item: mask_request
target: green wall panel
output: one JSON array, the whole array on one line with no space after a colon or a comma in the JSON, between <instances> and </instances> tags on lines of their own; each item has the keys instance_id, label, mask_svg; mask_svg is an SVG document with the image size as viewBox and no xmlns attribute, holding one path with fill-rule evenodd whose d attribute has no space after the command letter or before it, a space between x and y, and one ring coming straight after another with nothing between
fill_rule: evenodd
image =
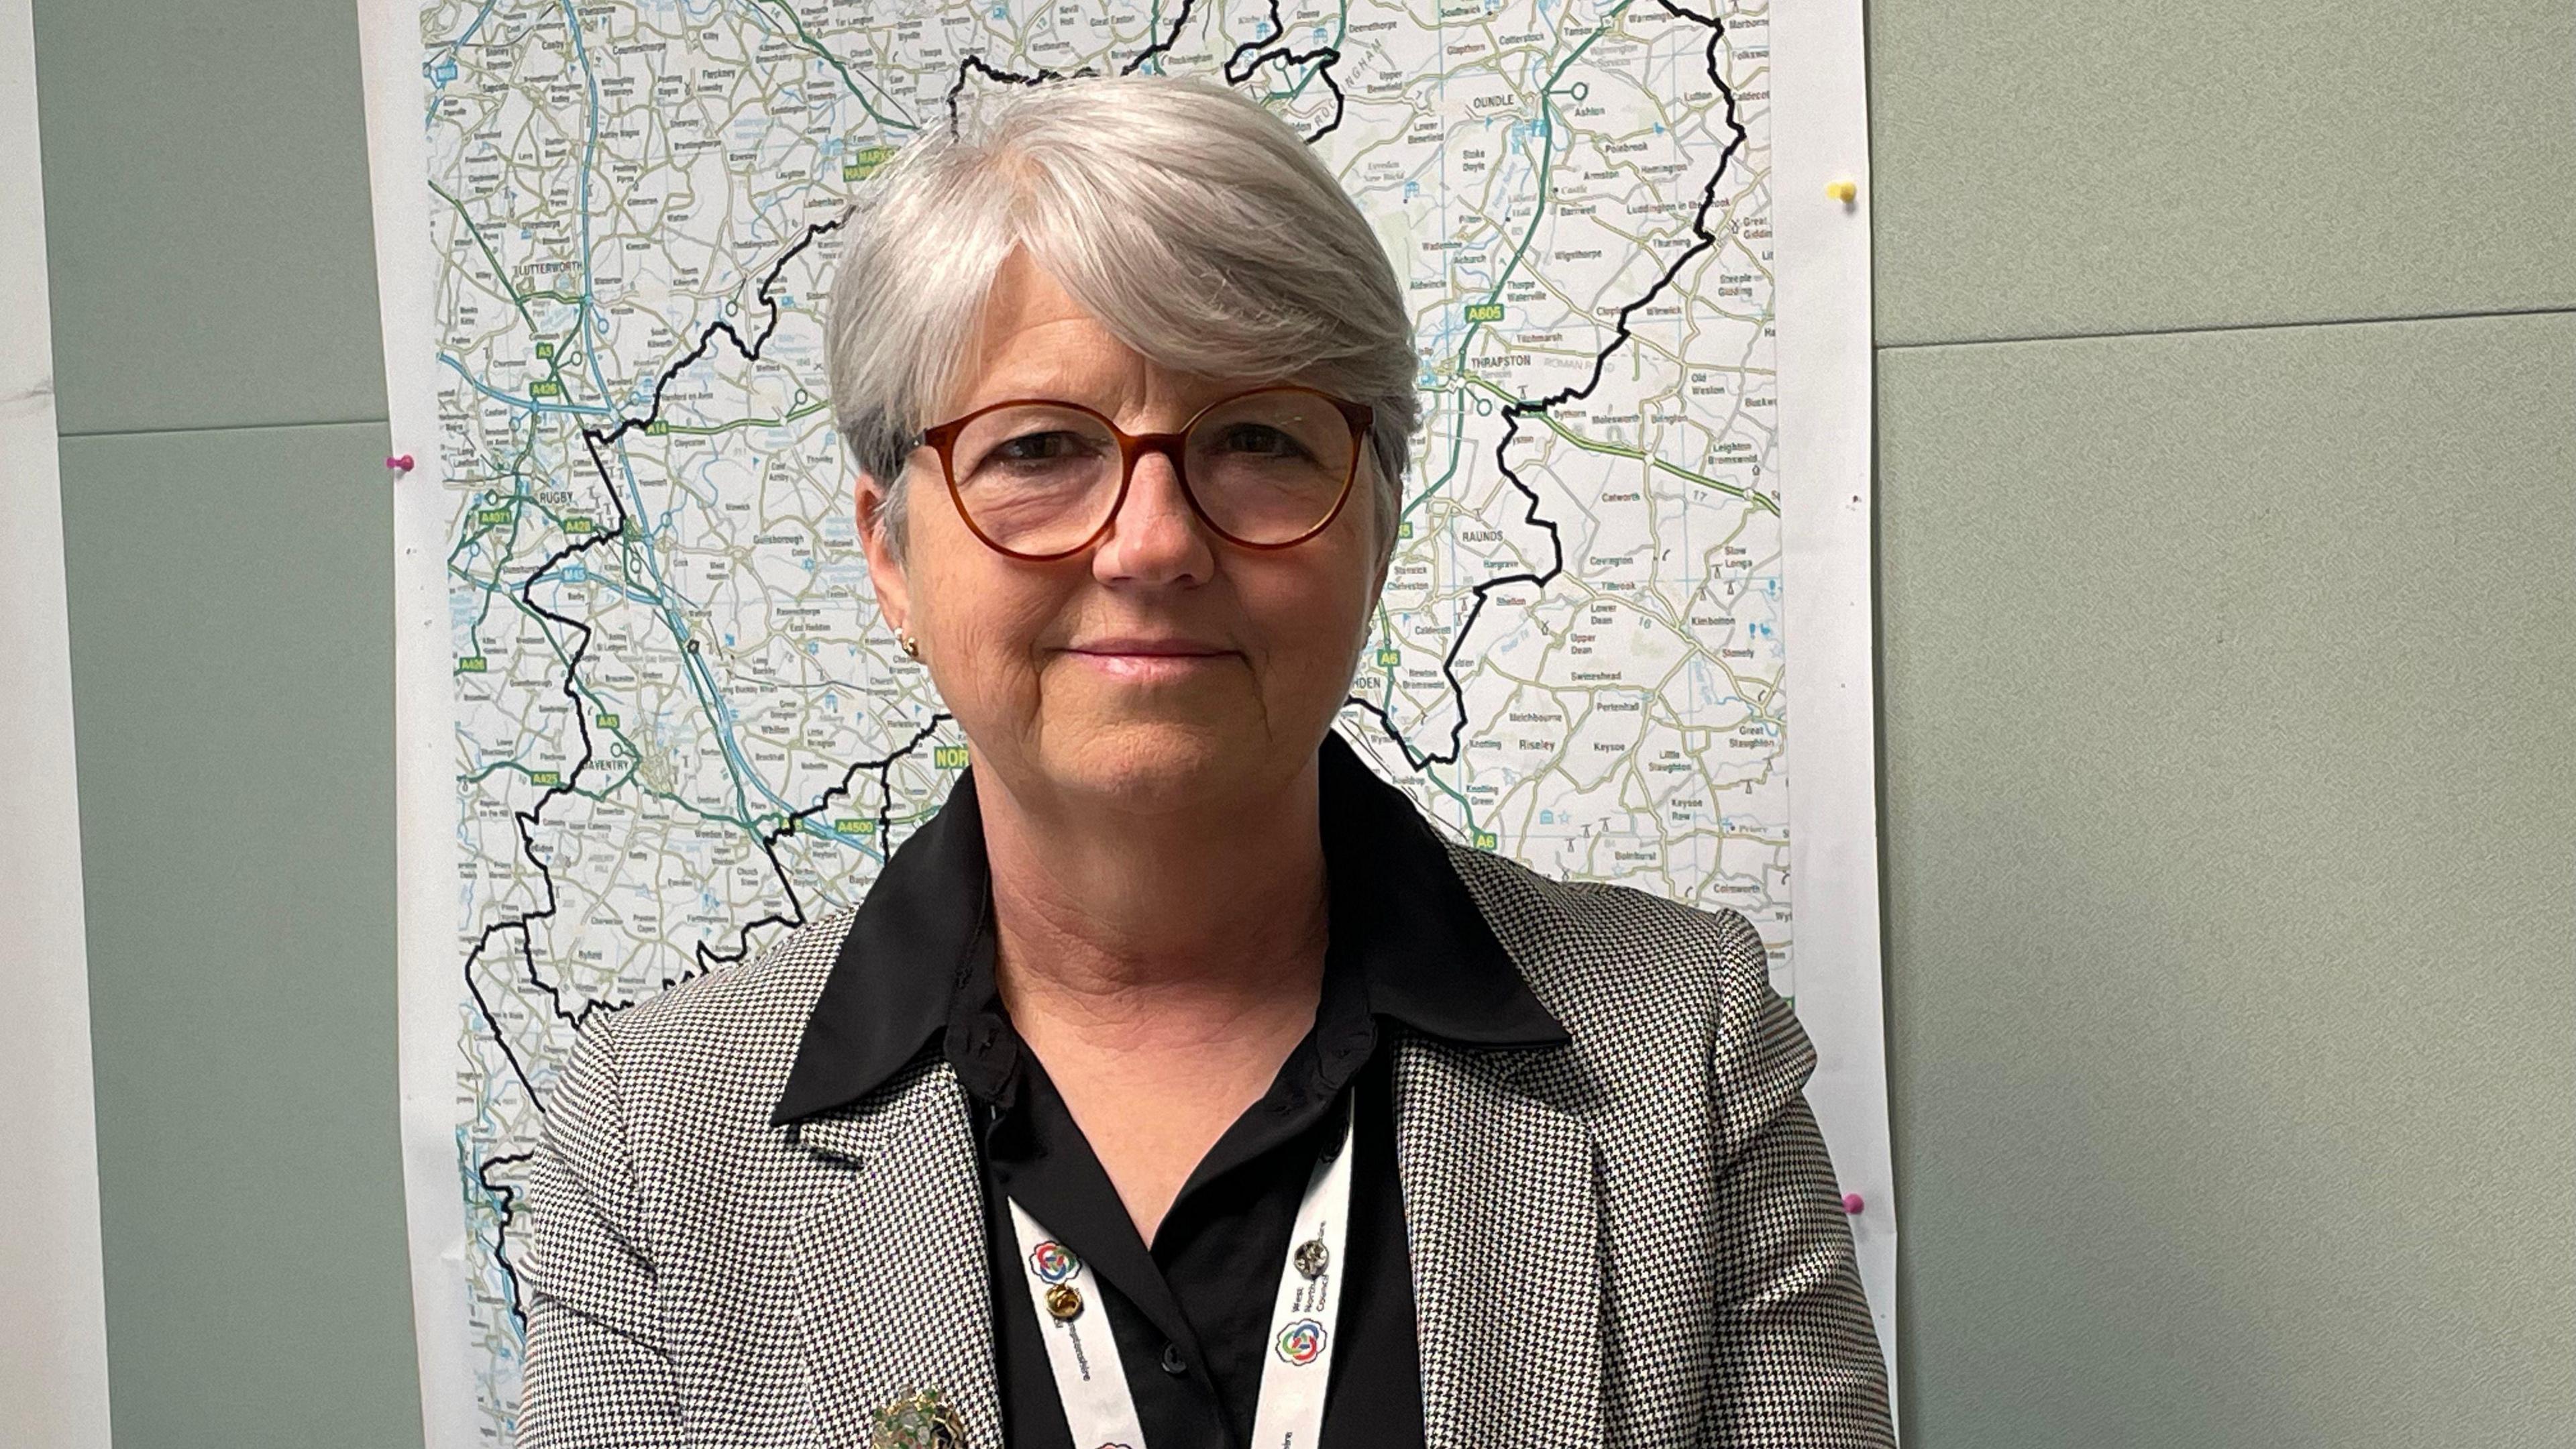
<instances>
[{"instance_id":1,"label":"green wall panel","mask_svg":"<svg viewBox=\"0 0 2576 1449\"><path fill-rule=\"evenodd\" d=\"M354 0L34 0L60 429L65 433L381 419L385 413Z\"/></svg>"},{"instance_id":2,"label":"green wall panel","mask_svg":"<svg viewBox=\"0 0 2576 1449\"><path fill-rule=\"evenodd\" d=\"M2576 79L2576 7L2565 0L2518 0L2442 10L2391 0L2050 0L1878 0L1869 6L1878 341L1891 344L2576 306Z\"/></svg>"},{"instance_id":3,"label":"green wall panel","mask_svg":"<svg viewBox=\"0 0 2576 1449\"><path fill-rule=\"evenodd\" d=\"M367 425L65 440L62 473L88 928L113 1426L119 1449L417 1445L420 1434L399 1176L395 1060L390 501L382 427Z\"/></svg>"},{"instance_id":4,"label":"green wall panel","mask_svg":"<svg viewBox=\"0 0 2576 1449\"><path fill-rule=\"evenodd\" d=\"M2576 833L2576 317L2547 317L1910 350L1882 354L1881 557L1891 1071L1903 1214L1904 1405L1918 1449L2576 1444Z\"/></svg>"}]
</instances>

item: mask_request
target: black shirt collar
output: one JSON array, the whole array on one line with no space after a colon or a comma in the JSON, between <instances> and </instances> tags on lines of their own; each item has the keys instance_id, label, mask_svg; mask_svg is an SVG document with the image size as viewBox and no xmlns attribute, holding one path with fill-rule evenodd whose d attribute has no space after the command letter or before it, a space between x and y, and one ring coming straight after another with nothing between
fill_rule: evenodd
<instances>
[{"instance_id":1,"label":"black shirt collar","mask_svg":"<svg viewBox=\"0 0 2576 1449\"><path fill-rule=\"evenodd\" d=\"M1453 870L1439 835L1401 791L1376 776L1338 734L1328 734L1321 749L1319 816L1327 867L1333 949L1355 968L1373 1014L1460 1045L1515 1048L1556 1046L1569 1037L1535 997ZM991 918L989 874L971 770L962 772L938 814L896 849L859 909L805 1028L791 1072L771 1120L780 1125L848 1104L891 1079L949 1029L958 992L989 966Z\"/></svg>"}]
</instances>

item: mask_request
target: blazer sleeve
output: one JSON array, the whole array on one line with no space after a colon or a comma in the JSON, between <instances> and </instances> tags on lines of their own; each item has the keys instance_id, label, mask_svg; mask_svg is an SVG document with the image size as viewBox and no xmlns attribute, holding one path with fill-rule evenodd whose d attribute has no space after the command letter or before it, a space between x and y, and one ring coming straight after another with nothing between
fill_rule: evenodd
<instances>
[{"instance_id":1,"label":"blazer sleeve","mask_svg":"<svg viewBox=\"0 0 2576 1449\"><path fill-rule=\"evenodd\" d=\"M1859 1277L1852 1236L1826 1148L1802 1089L1816 1063L1813 1046L1788 1004L1771 989L1759 933L1733 915L1713 1070L1721 1148L1726 1153L1717 1184L1718 1321L1714 1365L1700 1443L1732 1449L1894 1449L1885 1365Z\"/></svg>"},{"instance_id":2,"label":"blazer sleeve","mask_svg":"<svg viewBox=\"0 0 2576 1449\"><path fill-rule=\"evenodd\" d=\"M619 1091L613 1018L601 1015L585 1029L546 1105L545 1129L534 1160L530 1194L535 1220L533 1247L519 1271L526 1295L526 1349L517 1442L521 1449L655 1449L682 1444L677 1382L662 1334L656 1275L632 1167Z\"/></svg>"}]
</instances>

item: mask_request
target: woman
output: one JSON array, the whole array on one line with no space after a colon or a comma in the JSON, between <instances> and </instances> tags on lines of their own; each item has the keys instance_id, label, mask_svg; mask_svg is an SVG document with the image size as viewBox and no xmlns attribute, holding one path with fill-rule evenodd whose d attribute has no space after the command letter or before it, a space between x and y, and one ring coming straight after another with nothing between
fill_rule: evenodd
<instances>
[{"instance_id":1,"label":"woman","mask_svg":"<svg viewBox=\"0 0 2576 1449\"><path fill-rule=\"evenodd\" d=\"M850 232L829 322L834 408L857 463L862 540L883 614L967 735L971 762L938 816L896 850L860 909L812 923L754 961L594 1022L553 1094L536 1182L522 1444L1189 1446L1892 1444L1880 1361L1825 1152L1800 1092L1813 1058L1746 922L1599 885L1563 885L1445 840L1332 734L1388 564L1416 408L1414 337L1398 281L1361 215L1295 136L1256 105L1208 85L1140 76L1041 87L963 138L926 137L885 168Z\"/></svg>"}]
</instances>

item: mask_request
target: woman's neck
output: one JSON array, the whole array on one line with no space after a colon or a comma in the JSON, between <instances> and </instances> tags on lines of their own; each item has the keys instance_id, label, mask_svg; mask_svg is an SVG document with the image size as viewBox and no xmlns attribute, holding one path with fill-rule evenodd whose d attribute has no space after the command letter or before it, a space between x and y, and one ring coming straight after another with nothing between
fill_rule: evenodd
<instances>
[{"instance_id":1,"label":"woman's neck","mask_svg":"<svg viewBox=\"0 0 2576 1449\"><path fill-rule=\"evenodd\" d=\"M1029 812L1005 790L979 791L997 931L996 982L1017 1032L1044 1067L1148 1244L1187 1176L1232 1123L1264 1094L1291 1050L1312 1026L1320 997L1327 924L1327 888L1312 764L1274 801L1229 800L1219 809L1140 818L1095 811Z\"/></svg>"},{"instance_id":2,"label":"woman's neck","mask_svg":"<svg viewBox=\"0 0 2576 1449\"><path fill-rule=\"evenodd\" d=\"M978 797L993 888L1000 980L1005 995L1031 997L1113 1035L1147 1031L1156 1020L1228 1014L1263 1002L1301 1003L1309 1016L1319 988L1325 931L1326 877L1319 822L1316 767L1311 763L1271 799L1217 801L1189 812L1128 815L1099 809L1032 808L1006 788L981 788Z\"/></svg>"}]
</instances>

